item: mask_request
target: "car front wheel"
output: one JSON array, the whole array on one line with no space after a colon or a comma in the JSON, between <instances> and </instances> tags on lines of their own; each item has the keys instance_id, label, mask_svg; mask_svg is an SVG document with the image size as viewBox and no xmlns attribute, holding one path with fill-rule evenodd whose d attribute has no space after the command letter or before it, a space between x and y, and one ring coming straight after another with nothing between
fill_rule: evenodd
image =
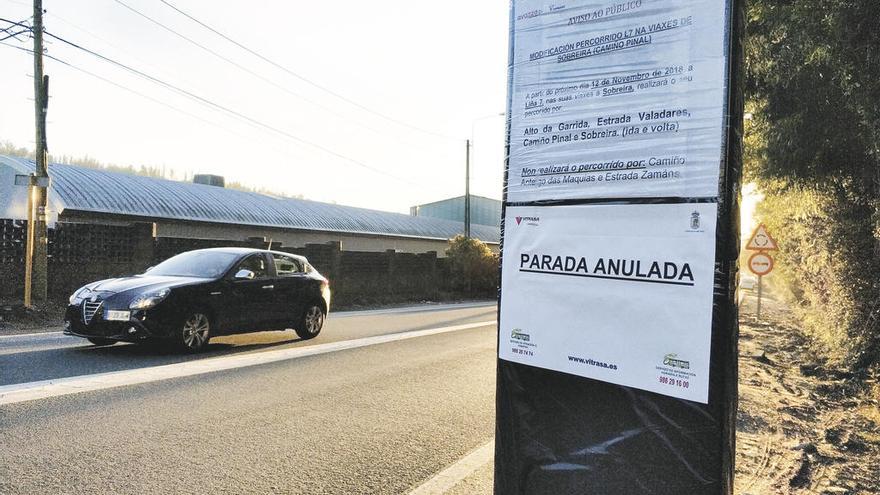
<instances>
[{"instance_id":1,"label":"car front wheel","mask_svg":"<svg viewBox=\"0 0 880 495\"><path fill-rule=\"evenodd\" d=\"M93 337L89 337L91 338L87 338L88 341L97 346L108 346L117 343L117 341L112 339Z\"/></svg>"},{"instance_id":2,"label":"car front wheel","mask_svg":"<svg viewBox=\"0 0 880 495\"><path fill-rule=\"evenodd\" d=\"M310 339L316 337L320 332L324 324L325 316L323 309L315 303L307 306L302 317L300 322L296 327L295 331L300 338L304 340Z\"/></svg>"},{"instance_id":3,"label":"car front wheel","mask_svg":"<svg viewBox=\"0 0 880 495\"><path fill-rule=\"evenodd\" d=\"M206 347L210 337L210 321L207 315L198 311L191 312L183 319L183 323L178 331L177 339L178 347L187 352L196 352L202 350Z\"/></svg>"}]
</instances>

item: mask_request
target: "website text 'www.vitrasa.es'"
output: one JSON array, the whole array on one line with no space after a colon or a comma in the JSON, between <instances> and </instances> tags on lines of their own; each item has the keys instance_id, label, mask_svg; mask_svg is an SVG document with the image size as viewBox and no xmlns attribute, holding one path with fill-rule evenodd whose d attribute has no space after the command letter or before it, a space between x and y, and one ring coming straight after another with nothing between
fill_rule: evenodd
<instances>
[{"instance_id":1,"label":"website text 'www.vitrasa.es'","mask_svg":"<svg viewBox=\"0 0 880 495\"><path fill-rule=\"evenodd\" d=\"M594 359L587 359L574 356L568 356L569 361L588 365L611 370L617 370L618 366L615 364L610 364L593 360Z\"/></svg>"}]
</instances>

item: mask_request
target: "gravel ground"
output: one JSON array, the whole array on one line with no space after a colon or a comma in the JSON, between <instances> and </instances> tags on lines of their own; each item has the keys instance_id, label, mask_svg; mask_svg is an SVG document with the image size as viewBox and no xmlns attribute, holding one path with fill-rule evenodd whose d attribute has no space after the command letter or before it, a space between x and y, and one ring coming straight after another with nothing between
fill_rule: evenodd
<instances>
[{"instance_id":1,"label":"gravel ground","mask_svg":"<svg viewBox=\"0 0 880 495\"><path fill-rule=\"evenodd\" d=\"M754 318L754 298L749 298L741 316L739 406L737 444L736 493L740 495L814 494L821 495L867 495L880 493L880 392L876 378L854 376L846 371L828 367L822 359L809 351L808 343L794 323L794 317L785 305L771 297L765 299L760 322Z\"/></svg>"}]
</instances>

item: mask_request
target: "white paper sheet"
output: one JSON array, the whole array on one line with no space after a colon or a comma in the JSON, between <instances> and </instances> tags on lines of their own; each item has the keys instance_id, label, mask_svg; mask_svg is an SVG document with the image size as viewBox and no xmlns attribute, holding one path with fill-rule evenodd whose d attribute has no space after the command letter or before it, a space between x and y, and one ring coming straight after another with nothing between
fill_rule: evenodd
<instances>
[{"instance_id":1,"label":"white paper sheet","mask_svg":"<svg viewBox=\"0 0 880 495\"><path fill-rule=\"evenodd\" d=\"M693 204L544 206L506 208L503 258L499 358L704 403L708 401L708 391L717 205L713 203Z\"/></svg>"}]
</instances>

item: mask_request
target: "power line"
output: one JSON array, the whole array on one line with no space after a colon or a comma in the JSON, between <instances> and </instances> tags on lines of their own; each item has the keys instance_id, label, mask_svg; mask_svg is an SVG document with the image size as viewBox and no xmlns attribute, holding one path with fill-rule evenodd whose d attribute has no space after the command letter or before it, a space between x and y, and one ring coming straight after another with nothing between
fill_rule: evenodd
<instances>
[{"instance_id":1,"label":"power line","mask_svg":"<svg viewBox=\"0 0 880 495\"><path fill-rule=\"evenodd\" d=\"M44 54L44 57L48 58L54 61L95 78L111 85L178 112L205 123L240 136L241 137L247 137L221 125L203 118L197 115L158 99L145 94L113 81L95 73L84 69L52 55ZM26 48L5 43L0 43L5 46L17 49L33 55L33 50Z\"/></svg>"},{"instance_id":2,"label":"power line","mask_svg":"<svg viewBox=\"0 0 880 495\"><path fill-rule=\"evenodd\" d=\"M120 54L124 54L128 55L127 51L101 36L77 24L66 18L59 15L55 11L46 13L53 19L60 21L102 43L108 47L113 51ZM161 68L136 56L131 56L135 61L149 68L153 69L166 75L168 73ZM193 83L188 80L184 80L191 84Z\"/></svg>"},{"instance_id":3,"label":"power line","mask_svg":"<svg viewBox=\"0 0 880 495\"><path fill-rule=\"evenodd\" d=\"M130 55L126 50L120 48L110 41L83 27L51 11L50 15L54 18L61 21L103 43L116 52L121 54ZM134 56L134 60L146 66L166 75L168 75L166 71L161 68ZM183 80L191 85L194 85L192 81L185 79Z\"/></svg>"},{"instance_id":4,"label":"power line","mask_svg":"<svg viewBox=\"0 0 880 495\"><path fill-rule=\"evenodd\" d=\"M44 30L45 35L85 52L108 63L114 65L172 91L176 92L205 105L221 111L248 122L253 125L269 130L287 138L322 151L328 154L349 162L371 171L394 179L403 182L420 187L424 187L424 185L407 180L371 166L361 161L342 154L273 126L215 102L122 63ZM0 20L12 24L20 24L3 18Z\"/></svg>"},{"instance_id":5,"label":"power line","mask_svg":"<svg viewBox=\"0 0 880 495\"><path fill-rule=\"evenodd\" d=\"M175 6L166 0L158 0L166 5L194 22L207 29L233 44L273 66L306 83L350 104L390 122L433 136L448 140L457 141L461 141L461 139L421 128L389 116L372 109L313 81L272 60L214 28ZM119 0L114 0L119 3L123 3Z\"/></svg>"},{"instance_id":6,"label":"power line","mask_svg":"<svg viewBox=\"0 0 880 495\"><path fill-rule=\"evenodd\" d=\"M16 38L18 35L30 32L30 30L24 30L17 32L8 34L6 37L0 38L0 41L4 41L11 38Z\"/></svg>"},{"instance_id":7,"label":"power line","mask_svg":"<svg viewBox=\"0 0 880 495\"><path fill-rule=\"evenodd\" d=\"M321 109L328 113L341 119L344 121L353 123L371 131L387 139L391 139L411 146L415 146L399 139L396 135L387 133L374 128L359 121L353 120L348 116L344 115L329 107L318 102L312 100L303 95L292 90L258 73L181 33L131 6L121 0L113 0L117 3L130 11L172 34L201 49L223 61L274 87Z\"/></svg>"},{"instance_id":8,"label":"power line","mask_svg":"<svg viewBox=\"0 0 880 495\"><path fill-rule=\"evenodd\" d=\"M302 96L261 75L208 47L186 36L167 26L120 0L113 0L117 3L139 16L182 39L192 44L216 57L261 80L275 87L295 96L303 98Z\"/></svg>"},{"instance_id":9,"label":"power line","mask_svg":"<svg viewBox=\"0 0 880 495\"><path fill-rule=\"evenodd\" d=\"M8 23L13 24L5 28L0 28L0 30L9 33L13 26L16 26L24 28L28 31L32 30L32 27L23 22L29 21L32 17L32 16L17 22L4 19L0 19Z\"/></svg>"},{"instance_id":10,"label":"power line","mask_svg":"<svg viewBox=\"0 0 880 495\"><path fill-rule=\"evenodd\" d=\"M126 86L113 81L100 75L77 66L62 59L45 53L44 57L48 58L63 65L130 93L134 94L147 100L217 128L221 130L245 139L250 139L249 137L228 127L204 118L200 116L171 104L138 91ZM32 55L34 50L5 43L0 43L2 45L17 49ZM283 153L290 153L286 150L279 148L279 151Z\"/></svg>"}]
</instances>

